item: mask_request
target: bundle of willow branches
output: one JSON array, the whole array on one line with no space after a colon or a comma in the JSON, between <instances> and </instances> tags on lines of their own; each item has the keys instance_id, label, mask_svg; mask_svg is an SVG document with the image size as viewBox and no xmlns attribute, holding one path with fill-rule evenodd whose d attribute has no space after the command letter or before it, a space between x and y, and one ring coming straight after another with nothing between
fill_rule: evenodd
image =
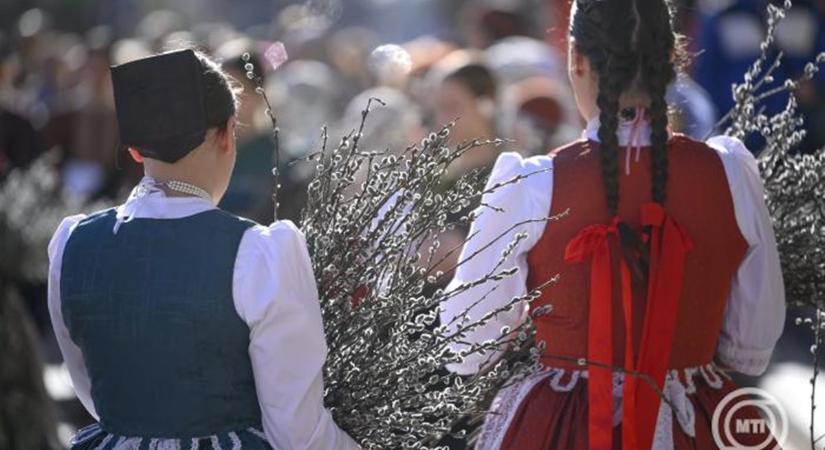
<instances>
[{"instance_id":1,"label":"bundle of willow branches","mask_svg":"<svg viewBox=\"0 0 825 450\"><path fill-rule=\"evenodd\" d=\"M482 194L520 181L521 177L484 189L484 177L476 171L465 175L448 187L442 181L452 163L461 155L483 145L499 145L502 141L468 142L451 148L448 144L450 125L403 151L361 149L362 131L374 98L363 113L360 129L345 136L335 148L327 149L324 132L322 150L310 158L316 165L316 175L310 186L300 227L306 236L318 284L329 351L325 368L326 402L337 423L365 447L379 449L431 449L465 417L482 414L497 390L538 368L539 348L532 345L534 329L530 320L496 340L460 348L466 334L488 322L493 316L538 296L538 291L511 300L508 305L483 317L470 318L456 328L438 322L439 304L481 283L492 282L514 274L515 268L501 267L506 256L524 236L503 234L500 238L512 241L500 264L483 277L446 292L442 287L454 267L438 270L461 246L440 251L439 235L460 226L468 225ZM462 378L443 369L448 364L460 362L466 355L493 350L505 350L507 355L481 374ZM472 259L471 254L456 265ZM464 436L462 430L452 435Z\"/></svg>"},{"instance_id":2,"label":"bundle of willow branches","mask_svg":"<svg viewBox=\"0 0 825 450\"><path fill-rule=\"evenodd\" d=\"M804 156L795 151L804 137L803 122L797 111L796 91L802 84L810 81L825 61L825 53L819 54L814 61L808 62L800 79L777 83L773 75L782 62L782 52L769 64L769 51L774 45L774 34L779 23L792 6L791 0L786 0L782 6L767 5L767 34L761 45L761 54L745 74L743 82L733 86L734 107L719 123L727 126L725 134L741 139L756 134L761 135L765 143L762 149L758 149L758 163L766 189L766 202L774 224L789 304L812 306L821 310L825 308L825 148ZM784 111L771 115L765 112L762 103L766 98L783 93L789 93Z\"/></svg>"},{"instance_id":3,"label":"bundle of willow branches","mask_svg":"<svg viewBox=\"0 0 825 450\"><path fill-rule=\"evenodd\" d=\"M825 435L817 436L815 428L816 386L821 349L825 339L825 231L825 148L819 149L812 154L800 154L795 150L804 137L803 120L798 114L796 92L802 84L809 82L818 72L825 61L825 53L821 53L806 65L802 76L796 80L787 80L777 85L772 74L780 67L783 55L779 53L772 63L768 64L768 51L774 46L774 35L778 24L792 7L791 0L786 0L781 7L769 4L767 8L767 34L761 45L761 54L745 74L743 82L733 86L734 108L720 121L720 125L727 125L726 134L741 139L754 134L761 136L765 143L758 153L757 162L764 181L766 202L774 226L783 273L788 305L814 307L814 318L796 318L797 325L804 324L812 329L813 343L811 347L813 374L811 380L811 413L809 425L810 444L812 449ZM766 114L761 104L764 99L782 93L789 93L785 108L777 114Z\"/></svg>"}]
</instances>

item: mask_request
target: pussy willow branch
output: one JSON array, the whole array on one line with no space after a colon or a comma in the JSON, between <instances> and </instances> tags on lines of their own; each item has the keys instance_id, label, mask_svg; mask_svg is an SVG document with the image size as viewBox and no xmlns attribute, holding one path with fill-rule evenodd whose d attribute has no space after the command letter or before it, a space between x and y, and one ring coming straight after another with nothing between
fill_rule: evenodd
<instances>
[{"instance_id":1,"label":"pussy willow branch","mask_svg":"<svg viewBox=\"0 0 825 450\"><path fill-rule=\"evenodd\" d=\"M271 123L272 129L273 155L273 167L272 172L274 179L274 187L272 197L274 207L273 220L278 221L278 192L280 188L280 143L279 136L280 132L277 119L265 90L262 77L254 73L254 66L251 62L251 55L248 53L243 53L242 58L245 64L246 77L254 83L256 87L255 90L257 94L261 96L265 103L266 107L265 112Z\"/></svg>"},{"instance_id":2,"label":"pussy willow branch","mask_svg":"<svg viewBox=\"0 0 825 450\"><path fill-rule=\"evenodd\" d=\"M753 134L761 135L765 140L765 147L758 152L758 165L763 178L766 195L766 204L772 218L785 282L787 300L789 304L813 306L816 311L816 320L813 325L814 331L812 388L811 392L810 441L812 450L816 442L814 429L816 380L819 373L819 355L822 336L821 311L825 310L825 221L825 149L820 149L810 155L802 155L795 152L805 135L797 109L796 93L800 85L813 79L825 61L825 53L820 54L805 66L803 75L760 93L760 89L774 82L773 73L781 63L781 53L764 74L762 68L767 59L768 50L773 47L775 30L793 4L787 0L781 7L768 4L768 31L761 45L761 54L744 76L744 82L733 87L734 107L719 124L729 123L725 134L741 139ZM789 92L789 97L784 110L774 115L765 115L764 99L783 92Z\"/></svg>"},{"instance_id":3,"label":"pussy willow branch","mask_svg":"<svg viewBox=\"0 0 825 450\"><path fill-rule=\"evenodd\" d=\"M812 353L813 373L811 380L811 400L810 423L809 431L810 437L811 450L816 450L815 427L816 395L816 384L819 373L819 356L823 342L823 327L825 327L825 311L816 308L815 313L815 318L813 322L814 332L814 344L811 349Z\"/></svg>"},{"instance_id":4,"label":"pussy willow branch","mask_svg":"<svg viewBox=\"0 0 825 450\"><path fill-rule=\"evenodd\" d=\"M376 448L430 448L462 418L482 409L484 400L509 380L537 367L537 359L523 346L512 346L512 336L461 347L465 335L493 320L495 316L537 296L511 299L506 305L451 333L437 325L439 305L458 294L471 295L472 282L446 292L441 288L427 294L425 288L439 281L441 275L434 274L439 235L458 224L468 225L471 217L462 213L481 199L483 179L475 173L462 176L452 187L441 187L446 168L464 153L484 144L497 145L500 141L463 143L452 149L448 144L449 126L396 154L387 149L376 151L362 148L361 137L372 102L362 115L362 123L336 146L311 155L307 160L316 165L316 177L309 185L308 202L301 221L316 273L329 349L328 358L324 371L327 388L326 403L341 426L364 445ZM510 356L488 373L462 381L457 375L443 372L443 366L461 362L464 358L499 350ZM509 270L490 271L474 282L492 286L513 273ZM534 335L531 320L518 326L517 340ZM461 348L461 354L455 353L452 348ZM355 301L353 293L363 293Z\"/></svg>"}]
</instances>

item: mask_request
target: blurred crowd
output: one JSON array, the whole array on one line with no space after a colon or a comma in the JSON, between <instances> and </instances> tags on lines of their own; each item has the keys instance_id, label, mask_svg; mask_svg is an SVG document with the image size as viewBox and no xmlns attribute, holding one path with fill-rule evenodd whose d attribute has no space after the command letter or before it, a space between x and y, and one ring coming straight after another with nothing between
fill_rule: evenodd
<instances>
[{"instance_id":1,"label":"blurred crowd","mask_svg":"<svg viewBox=\"0 0 825 450\"><path fill-rule=\"evenodd\" d=\"M307 0L302 2L255 0L189 0L45 1L9 1L0 6L0 177L0 183L13 169L25 167L47 151L57 152L60 181L66 195L86 202L122 199L142 175L140 167L130 159L119 143L108 67L168 49L192 45L216 56L244 88L238 135L238 160L229 191L221 207L264 223L272 220L272 130L254 83L247 78L242 54L249 53L280 124L282 152L281 218L298 219L305 185L312 173L310 164L289 164L319 149L322 127L328 126L330 144L357 127L370 97L384 101L373 106L362 142L367 149L400 149L423 138L428 131L458 118L451 135L454 142L499 137L513 140L507 146L470 152L458 162L456 174L490 167L500 150L536 154L579 137L583 126L567 83L565 34L569 2L565 0ZM716 121L732 107L731 88L758 54L765 32L765 0L680 0L677 27L686 35L691 59L669 91L673 129L703 140L714 132ZM801 75L805 64L825 49L825 0L799 0L777 31L777 47L785 56L775 80ZM819 75L801 88L799 98L808 133L802 152L825 146L825 77ZM46 357L56 364L60 355L50 342L43 285L20 289L46 343ZM88 421L76 403L67 403L61 416L71 429ZM776 111L785 105L781 95L767 101L766 109ZM51 396L71 398L55 380ZM282 65L279 42L290 56ZM66 374L55 368L51 378L64 379Z\"/></svg>"},{"instance_id":2,"label":"blurred crowd","mask_svg":"<svg viewBox=\"0 0 825 450\"><path fill-rule=\"evenodd\" d=\"M453 134L455 141L501 137L515 140L509 149L534 154L577 137L582 125L565 78L567 1L506 1L362 0L358 1L314 0L300 3L260 1L132 1L76 3L73 13L65 5L24 10L0 35L0 175L27 164L48 148L59 152L62 183L69 195L85 200L119 197L140 178L140 170L119 148L108 67L168 49L193 45L218 57L245 88L241 112L240 157L232 187L223 207L264 222L271 214L269 205L271 152L268 125L261 100L245 75L241 54L250 52L281 124L285 163L319 148L321 126L328 125L333 140L357 125L368 98L380 97L387 105L377 108L367 128L368 144L396 148L418 140L426 131L458 118ZM732 106L730 88L759 53L759 45L766 31L763 22L765 3L760 0L681 1L678 20L694 56L668 95L674 108L674 128L701 139L711 134L718 118ZM799 1L777 31L777 46L784 54L785 62L775 76L777 80L797 76L825 45L823 2ZM804 146L808 151L825 144L825 109L822 105L823 77L819 77L801 90L801 108L807 119L808 137ZM459 169L488 168L497 155L491 150L470 153ZM274 42L283 42L290 59L276 70L266 56ZM286 169L285 190L304 179L308 173L293 165ZM284 195L297 201L284 204L283 217L294 218L300 208L300 196ZM784 99L779 95L767 102L768 109L782 108Z\"/></svg>"}]
</instances>

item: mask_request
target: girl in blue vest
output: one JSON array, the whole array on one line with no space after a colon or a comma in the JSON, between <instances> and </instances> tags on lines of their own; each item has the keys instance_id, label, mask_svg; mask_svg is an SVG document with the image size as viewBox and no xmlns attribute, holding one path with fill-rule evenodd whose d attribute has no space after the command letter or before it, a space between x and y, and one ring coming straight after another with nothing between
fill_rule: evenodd
<instances>
[{"instance_id":1,"label":"girl in blue vest","mask_svg":"<svg viewBox=\"0 0 825 450\"><path fill-rule=\"evenodd\" d=\"M112 68L112 74L121 140L136 161L143 162L146 175L123 205L93 214L65 218L50 243L49 308L57 338L80 401L98 423L79 431L72 442L71 450L120 450L357 449L359 445L338 428L323 405L322 369L326 348L316 287L304 239L293 223L282 221L265 228L215 208L226 190L236 158L235 138L237 99L231 80L211 59L190 49L158 55Z\"/></svg>"}]
</instances>

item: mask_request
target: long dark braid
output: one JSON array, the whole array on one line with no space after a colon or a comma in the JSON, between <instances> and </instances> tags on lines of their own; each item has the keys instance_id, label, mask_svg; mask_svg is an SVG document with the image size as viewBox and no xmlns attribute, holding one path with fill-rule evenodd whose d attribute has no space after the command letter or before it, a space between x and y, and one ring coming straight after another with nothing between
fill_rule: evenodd
<instances>
[{"instance_id":1,"label":"long dark braid","mask_svg":"<svg viewBox=\"0 0 825 450\"><path fill-rule=\"evenodd\" d=\"M601 152L602 176L606 197L607 208L611 216L615 216L618 212L619 196L619 187L618 138L617 134L619 107L619 97L611 85L616 82L609 77L600 77L599 84L599 90L608 93L604 95L599 95L597 103L600 109L600 126L598 132L601 143Z\"/></svg>"},{"instance_id":2,"label":"long dark braid","mask_svg":"<svg viewBox=\"0 0 825 450\"><path fill-rule=\"evenodd\" d=\"M665 0L576 0L576 9L572 15L570 33L577 51L586 57L598 76L598 94L596 102L600 110L599 137L603 184L608 211L611 217L617 216L620 198L619 183L618 150L618 131L621 95L626 92L645 93L650 101L648 111L651 128L651 183L653 201L664 205L666 200L668 169L667 147L668 139L668 120L665 94L668 84L676 77L673 61L676 39L671 26L671 13ZM646 278L647 253L644 249L640 236L624 223L619 223L619 234L622 250L637 280L642 281Z\"/></svg>"},{"instance_id":3,"label":"long dark braid","mask_svg":"<svg viewBox=\"0 0 825 450\"><path fill-rule=\"evenodd\" d=\"M640 18L638 28L639 41L637 47L642 56L641 81L651 100L649 109L651 128L651 154L652 196L654 201L664 205L666 200L668 169L667 145L668 135L667 131L668 121L665 97L667 86L676 76L673 62L676 39L671 27L671 15L666 4L660 0L636 0L636 7Z\"/></svg>"},{"instance_id":4,"label":"long dark braid","mask_svg":"<svg viewBox=\"0 0 825 450\"><path fill-rule=\"evenodd\" d=\"M619 197L618 129L619 123L619 105L621 93L631 84L635 76L637 61L629 44L630 31L634 24L626 14L616 13L629 7L632 0L611 0L609 1L579 1L571 25L571 34L576 41L577 49L588 58L593 69L599 76L598 95L596 101L600 111L600 126L599 131L602 178L605 191L607 208L612 217L618 213Z\"/></svg>"},{"instance_id":5,"label":"long dark braid","mask_svg":"<svg viewBox=\"0 0 825 450\"><path fill-rule=\"evenodd\" d=\"M600 122L599 134L602 165L602 175L608 210L613 217L617 214L619 201L618 162L618 143L619 99L624 92L646 93L650 100L648 111L651 127L651 158L652 196L654 201L664 205L666 200L668 163L667 159L668 121L665 93L668 85L676 76L673 61L676 39L672 30L670 11L666 0L576 0L576 10L572 16L570 32L578 52L588 58L599 79L597 104L600 109Z\"/></svg>"}]
</instances>

